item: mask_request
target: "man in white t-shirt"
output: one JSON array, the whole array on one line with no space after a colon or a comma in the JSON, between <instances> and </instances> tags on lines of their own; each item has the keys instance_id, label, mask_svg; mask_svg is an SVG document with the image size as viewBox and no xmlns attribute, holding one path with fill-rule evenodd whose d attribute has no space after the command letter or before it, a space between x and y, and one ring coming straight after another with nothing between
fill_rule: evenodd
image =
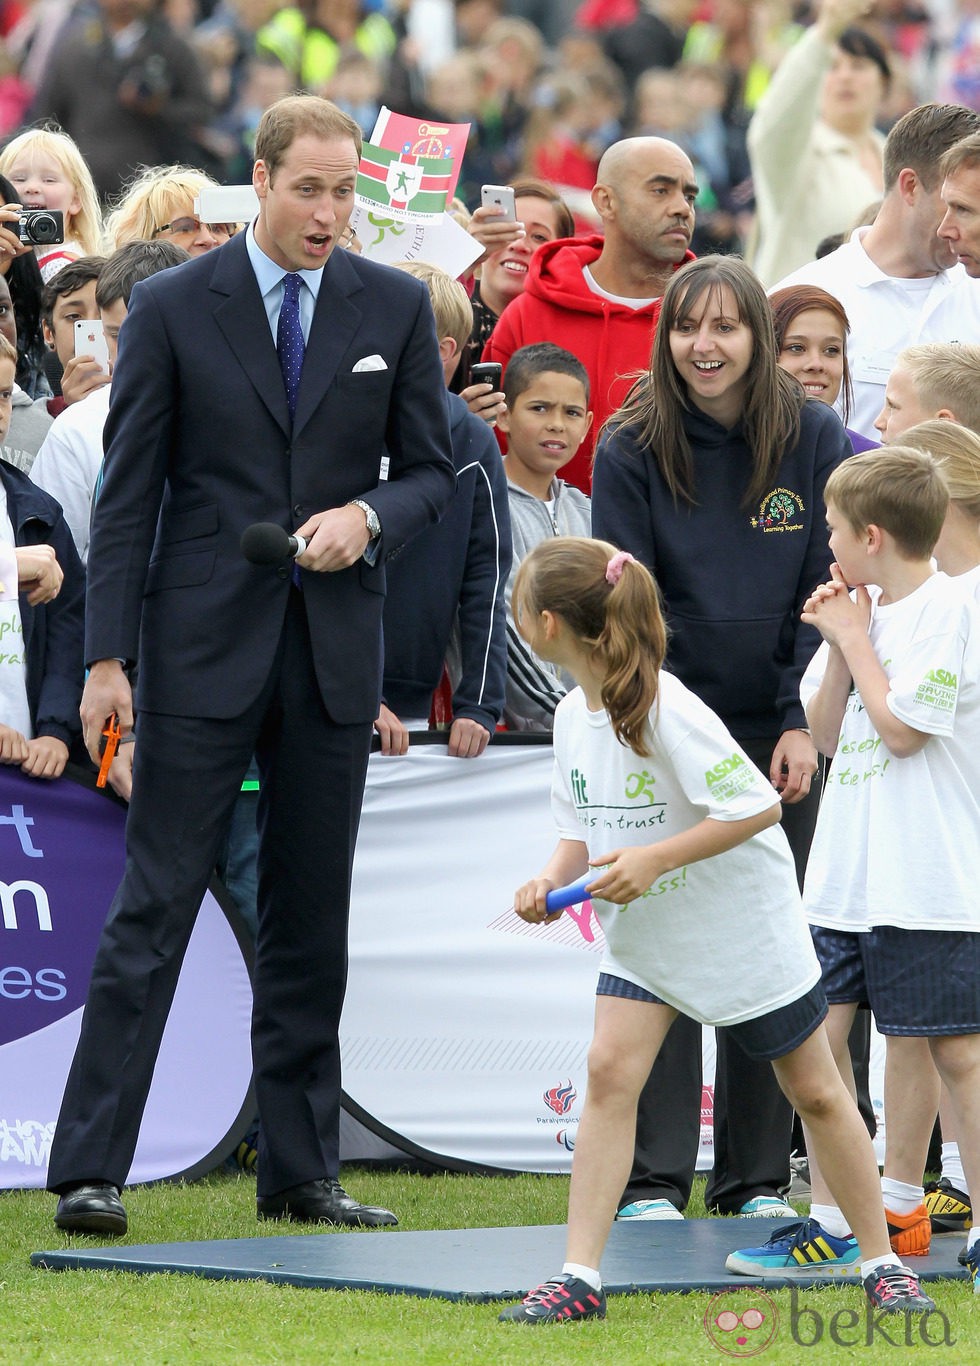
<instances>
[{"instance_id":1,"label":"man in white t-shirt","mask_svg":"<svg viewBox=\"0 0 980 1366\"><path fill-rule=\"evenodd\" d=\"M918 341L971 343L980 341L980 133L962 139L944 156L939 171L943 179L941 194L946 211L937 233L956 255L966 277L927 318L918 337Z\"/></svg>"},{"instance_id":2,"label":"man in white t-shirt","mask_svg":"<svg viewBox=\"0 0 980 1366\"><path fill-rule=\"evenodd\" d=\"M959 105L923 105L902 117L891 130L884 148L884 199L873 225L858 229L837 251L796 271L779 282L774 289L801 284L821 286L841 302L849 319L848 360L854 392L848 425L873 441L876 437L874 422L882 407L886 382L896 355L916 338L923 321L951 292L964 273L949 242L936 234L946 209L940 193L943 180L938 168L941 158L959 139L980 132L980 114Z\"/></svg>"}]
</instances>

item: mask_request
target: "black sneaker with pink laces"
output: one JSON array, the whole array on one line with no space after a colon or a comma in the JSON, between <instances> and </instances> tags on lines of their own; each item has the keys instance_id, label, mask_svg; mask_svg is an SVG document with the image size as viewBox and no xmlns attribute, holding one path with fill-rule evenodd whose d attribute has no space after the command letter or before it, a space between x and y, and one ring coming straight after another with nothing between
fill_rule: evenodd
<instances>
[{"instance_id":1,"label":"black sneaker with pink laces","mask_svg":"<svg viewBox=\"0 0 980 1366\"><path fill-rule=\"evenodd\" d=\"M576 1321L594 1317L604 1319L606 1312L606 1297L601 1289L596 1291L585 1281L570 1275L561 1275L541 1285L531 1292L518 1305L510 1306L499 1314L499 1321L533 1324Z\"/></svg>"},{"instance_id":2,"label":"black sneaker with pink laces","mask_svg":"<svg viewBox=\"0 0 980 1366\"><path fill-rule=\"evenodd\" d=\"M863 1284L868 1300L873 1307L885 1313L924 1313L936 1309L935 1302L921 1290L918 1277L904 1266L891 1264L876 1267L864 1279Z\"/></svg>"}]
</instances>

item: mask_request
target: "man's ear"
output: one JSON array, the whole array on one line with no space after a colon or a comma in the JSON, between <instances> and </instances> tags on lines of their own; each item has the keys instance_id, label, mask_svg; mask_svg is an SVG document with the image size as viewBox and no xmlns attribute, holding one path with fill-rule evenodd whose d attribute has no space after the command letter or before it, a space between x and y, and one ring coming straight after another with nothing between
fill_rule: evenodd
<instances>
[{"instance_id":1,"label":"man's ear","mask_svg":"<svg viewBox=\"0 0 980 1366\"><path fill-rule=\"evenodd\" d=\"M55 351L55 338L52 330L46 320L42 319L41 325L42 327L42 335L44 343L48 350Z\"/></svg>"},{"instance_id":2,"label":"man's ear","mask_svg":"<svg viewBox=\"0 0 980 1366\"><path fill-rule=\"evenodd\" d=\"M899 172L896 183L899 192L905 203L911 203L915 196L917 191L922 188L921 180L914 169L906 167Z\"/></svg>"},{"instance_id":3,"label":"man's ear","mask_svg":"<svg viewBox=\"0 0 980 1366\"><path fill-rule=\"evenodd\" d=\"M596 211L602 219L609 217L614 211L614 200L612 192L608 185L596 184L591 192L591 200Z\"/></svg>"},{"instance_id":4,"label":"man's ear","mask_svg":"<svg viewBox=\"0 0 980 1366\"><path fill-rule=\"evenodd\" d=\"M267 195L271 180L266 163L262 160L257 160L254 164L252 174L252 184L260 200L264 199Z\"/></svg>"}]
</instances>

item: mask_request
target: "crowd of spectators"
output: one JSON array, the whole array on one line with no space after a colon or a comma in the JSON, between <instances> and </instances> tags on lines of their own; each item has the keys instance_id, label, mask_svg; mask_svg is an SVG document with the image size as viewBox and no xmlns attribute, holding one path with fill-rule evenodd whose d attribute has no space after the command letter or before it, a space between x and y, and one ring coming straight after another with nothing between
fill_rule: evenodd
<instances>
[{"instance_id":1,"label":"crowd of spectators","mask_svg":"<svg viewBox=\"0 0 980 1366\"><path fill-rule=\"evenodd\" d=\"M459 189L464 203L476 207L480 185L531 177L555 184L585 226L597 223L588 199L602 152L625 134L669 136L692 157L702 186L695 249L760 253L763 281L770 283L807 260L815 242L802 242L803 256L787 255L771 217L805 237L828 213L819 203L805 230L780 197L817 192L803 147L833 129L846 140L856 119L870 145L855 152L858 171L846 208L851 220L881 190L872 146L907 109L934 97L977 107L980 89L970 73L976 26L965 6L946 0L920 5L902 0L840 0L820 7L808 0L543 0L315 0L283 7L270 0L16 0L0 6L0 138L32 124L53 120L78 143L101 197L113 197L142 167L183 162L227 184L248 179L257 120L268 104L297 87L326 96L350 113L369 136L382 104L407 115L472 123ZM866 108L848 108L851 93L817 95L840 34L854 70L871 63ZM804 190L784 173L787 157ZM851 28L857 23L862 35L855 49ZM771 79L791 54L781 81ZM749 125L758 113L757 131L747 140Z\"/></svg>"}]
</instances>

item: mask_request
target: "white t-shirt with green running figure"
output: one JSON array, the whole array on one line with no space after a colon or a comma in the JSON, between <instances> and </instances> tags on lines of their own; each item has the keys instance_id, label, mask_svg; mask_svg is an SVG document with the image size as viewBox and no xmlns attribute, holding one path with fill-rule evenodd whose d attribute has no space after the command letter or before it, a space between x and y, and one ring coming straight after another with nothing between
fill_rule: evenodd
<instances>
[{"instance_id":1,"label":"white t-shirt with green running figure","mask_svg":"<svg viewBox=\"0 0 980 1366\"><path fill-rule=\"evenodd\" d=\"M702 1023L724 1026L759 1017L798 999L819 981L820 971L801 906L792 856L783 833L775 826L728 851L670 872L626 907L592 898L607 942L599 969L638 984ZM717 716L673 675L661 671L658 701L651 715L652 755L642 758L617 740L606 711L591 712L579 687L561 701L555 713L552 806L561 838L586 842L592 859L621 847L651 844L682 832L708 818L726 822L747 818L779 804L772 786L738 746Z\"/></svg>"},{"instance_id":2,"label":"white t-shirt with green running figure","mask_svg":"<svg viewBox=\"0 0 980 1366\"><path fill-rule=\"evenodd\" d=\"M894 603L879 604L880 589L872 588L871 642L889 680L888 707L897 718L930 737L916 754L896 759L877 734L856 689L849 696L837 749L827 778L806 873L803 905L812 924L858 933L882 924L910 930L980 930L980 619L970 574L957 579L936 572L919 589ZM825 670L829 647L825 643L812 660L800 687L804 707L816 691Z\"/></svg>"}]
</instances>

